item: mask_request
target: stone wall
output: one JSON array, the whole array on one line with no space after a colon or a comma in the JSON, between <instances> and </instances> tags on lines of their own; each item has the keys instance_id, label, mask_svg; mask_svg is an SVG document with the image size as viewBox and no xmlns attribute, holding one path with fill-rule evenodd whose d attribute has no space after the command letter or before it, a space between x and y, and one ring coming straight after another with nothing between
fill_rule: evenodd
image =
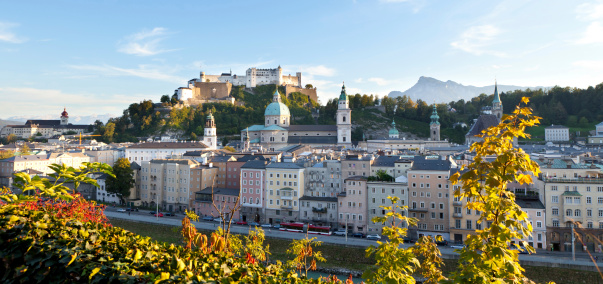
<instances>
[{"instance_id":1,"label":"stone wall","mask_svg":"<svg viewBox=\"0 0 603 284\"><path fill-rule=\"evenodd\" d=\"M318 102L318 100L316 88L310 89L301 88L293 86L287 85L285 87L285 93L287 96L292 93L295 92L299 92L307 96L315 102Z\"/></svg>"}]
</instances>

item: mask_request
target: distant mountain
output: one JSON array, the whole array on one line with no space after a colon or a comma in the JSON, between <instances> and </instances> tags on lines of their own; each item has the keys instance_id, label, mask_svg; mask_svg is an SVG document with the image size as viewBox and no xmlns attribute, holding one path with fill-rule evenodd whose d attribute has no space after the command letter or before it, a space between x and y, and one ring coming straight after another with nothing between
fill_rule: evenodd
<instances>
[{"instance_id":1,"label":"distant mountain","mask_svg":"<svg viewBox=\"0 0 603 284\"><path fill-rule=\"evenodd\" d=\"M489 95L494 93L494 85L479 87L469 85L467 86L449 80L445 82L429 77L421 76L416 84L404 92L397 91L393 91L388 94L388 97L396 97L406 95L410 97L414 101L420 99L428 103L446 103L462 99L469 100L474 97L476 97L483 93ZM509 85L502 85L498 84L498 92L507 92L515 90L536 89L543 87L525 87Z\"/></svg>"},{"instance_id":2,"label":"distant mountain","mask_svg":"<svg viewBox=\"0 0 603 284\"><path fill-rule=\"evenodd\" d=\"M97 120L99 120L106 124L109 118L116 117L116 115L106 114L101 115L97 115L93 114L94 115L80 116L69 116L69 123L74 124L93 124ZM49 114L47 115L25 116L17 116L9 117L7 120L20 121L14 124L24 124L26 120L34 119L53 120L57 120L60 118L56 115Z\"/></svg>"},{"instance_id":3,"label":"distant mountain","mask_svg":"<svg viewBox=\"0 0 603 284\"><path fill-rule=\"evenodd\" d=\"M4 120L0 119L0 129L7 125L23 125L24 123L24 121L5 120Z\"/></svg>"}]
</instances>

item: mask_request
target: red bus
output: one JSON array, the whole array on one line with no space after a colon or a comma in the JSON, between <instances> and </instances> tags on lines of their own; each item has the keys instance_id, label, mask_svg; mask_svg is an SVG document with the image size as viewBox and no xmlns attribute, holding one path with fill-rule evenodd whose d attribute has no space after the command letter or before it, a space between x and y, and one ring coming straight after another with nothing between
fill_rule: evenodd
<instances>
[{"instance_id":1,"label":"red bus","mask_svg":"<svg viewBox=\"0 0 603 284\"><path fill-rule=\"evenodd\" d=\"M330 227L326 226L309 225L308 228L307 233L310 234L331 235Z\"/></svg>"},{"instance_id":2,"label":"red bus","mask_svg":"<svg viewBox=\"0 0 603 284\"><path fill-rule=\"evenodd\" d=\"M279 230L285 231L298 232L304 232L304 223L295 222L293 223L280 223L281 228L280 226Z\"/></svg>"}]
</instances>

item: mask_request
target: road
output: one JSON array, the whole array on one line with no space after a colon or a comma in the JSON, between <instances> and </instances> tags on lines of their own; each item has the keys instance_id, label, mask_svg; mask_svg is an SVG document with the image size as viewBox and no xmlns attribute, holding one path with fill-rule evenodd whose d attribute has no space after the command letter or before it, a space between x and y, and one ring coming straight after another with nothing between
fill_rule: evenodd
<instances>
[{"instance_id":1,"label":"road","mask_svg":"<svg viewBox=\"0 0 603 284\"><path fill-rule=\"evenodd\" d=\"M544 266L546 263L559 264L571 264L589 266L594 266L588 254L580 252L576 254L576 261L572 260L571 252L553 252L542 250L538 250L536 254L527 255L525 254L519 255L519 261L542 262ZM117 218L135 221L153 223L176 226L181 226L182 214L175 216L157 218L149 213L150 211L131 212L130 214L116 211L119 208L107 207L105 213L107 217ZM335 236L311 235L324 243L335 244L345 246L350 246L367 247L371 245L377 245L376 241L347 237ZM305 238L305 234L293 232L281 231L274 229L264 229L266 237L280 238L285 239L301 239ZM193 222L197 229L214 230L218 227L219 223L210 221ZM237 225L233 224L231 227L231 232L239 234L245 234L254 229L247 226ZM451 257L458 255L452 248L445 246L440 246L439 249L443 255ZM599 262L603 262L603 254L597 254L599 257ZM411 244L404 244L403 247L408 248Z\"/></svg>"}]
</instances>

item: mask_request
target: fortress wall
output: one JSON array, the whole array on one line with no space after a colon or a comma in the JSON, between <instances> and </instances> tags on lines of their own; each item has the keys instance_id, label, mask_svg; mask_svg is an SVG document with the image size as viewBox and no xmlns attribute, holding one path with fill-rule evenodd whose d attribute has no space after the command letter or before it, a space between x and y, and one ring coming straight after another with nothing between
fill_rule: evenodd
<instances>
[{"instance_id":1,"label":"fortress wall","mask_svg":"<svg viewBox=\"0 0 603 284\"><path fill-rule=\"evenodd\" d=\"M232 84L230 83L212 82L208 83L204 82L196 82L193 89L193 98L199 100L215 99L219 99L228 97L232 88Z\"/></svg>"},{"instance_id":2,"label":"fortress wall","mask_svg":"<svg viewBox=\"0 0 603 284\"><path fill-rule=\"evenodd\" d=\"M307 96L315 102L318 102L318 98L316 89L309 89L301 88L293 86L288 85L286 86L285 87L285 92L287 96L291 93L295 92L299 92Z\"/></svg>"}]
</instances>

